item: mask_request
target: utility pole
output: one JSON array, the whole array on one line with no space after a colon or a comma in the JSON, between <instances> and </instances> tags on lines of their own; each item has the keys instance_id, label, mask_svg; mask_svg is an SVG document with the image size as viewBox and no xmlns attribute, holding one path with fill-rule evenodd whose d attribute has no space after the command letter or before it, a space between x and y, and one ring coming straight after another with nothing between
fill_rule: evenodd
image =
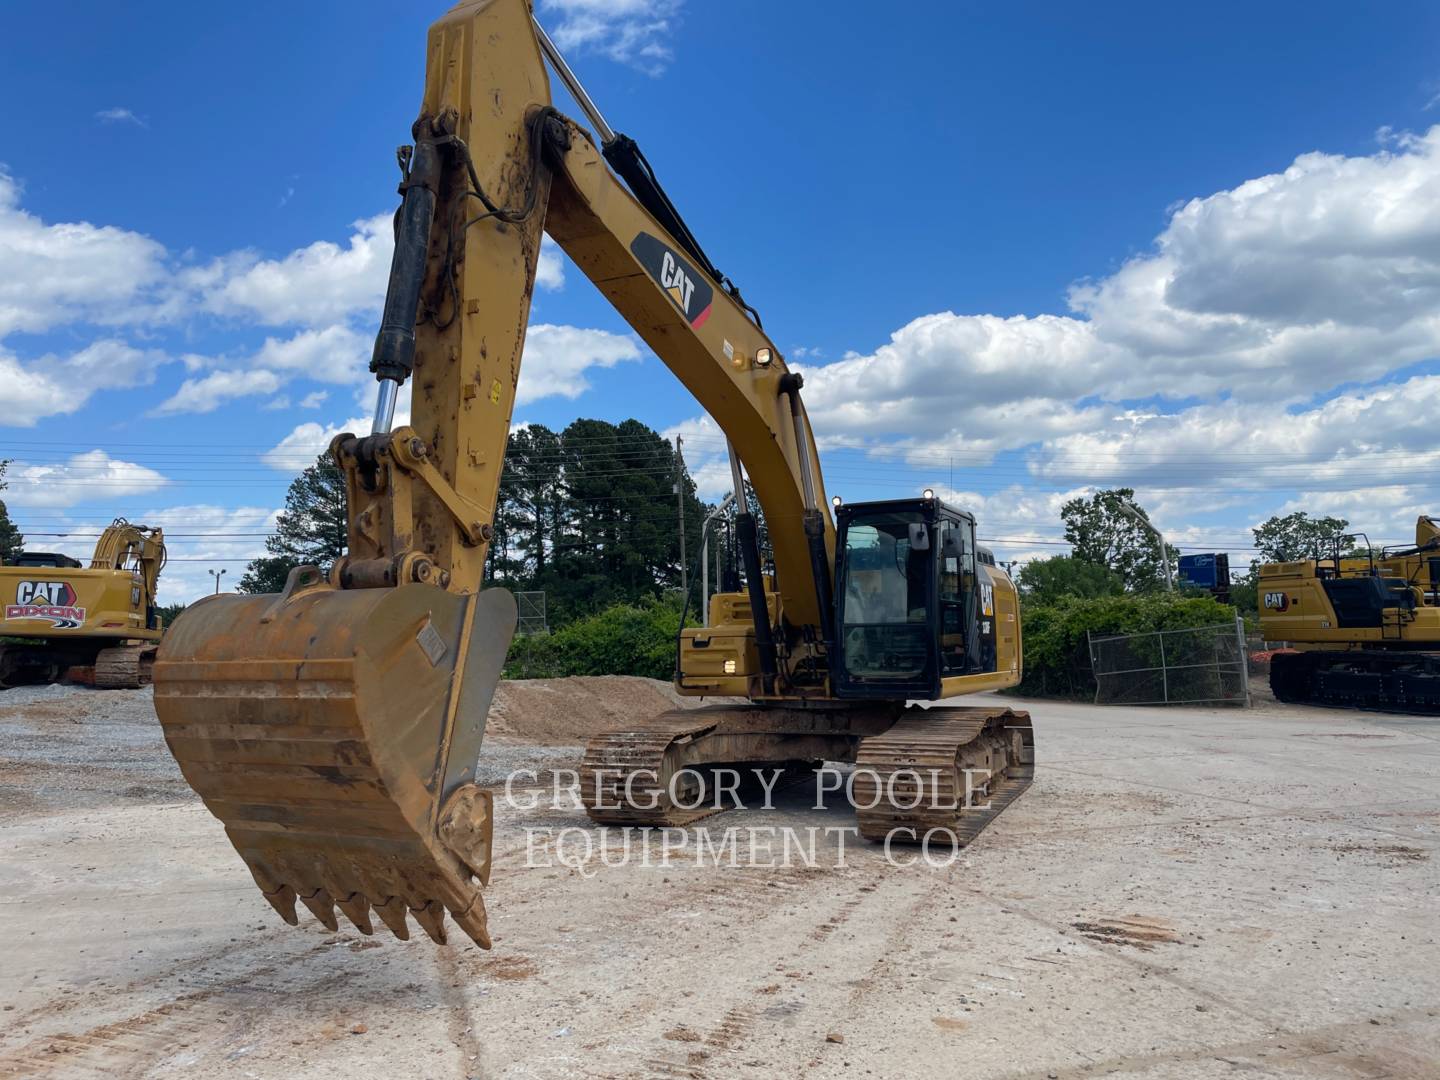
<instances>
[{"instance_id":1,"label":"utility pole","mask_svg":"<svg viewBox=\"0 0 1440 1080\"><path fill-rule=\"evenodd\" d=\"M221 568L218 572L214 569L210 569L208 572L215 580L215 593L217 596L220 590L221 577L226 573L226 569Z\"/></svg>"},{"instance_id":2,"label":"utility pole","mask_svg":"<svg viewBox=\"0 0 1440 1080\"><path fill-rule=\"evenodd\" d=\"M682 452L683 438L677 434L676 439L676 473L674 487L677 499L677 508L680 555L680 578L682 595L688 596L688 579L685 530L684 479L684 465Z\"/></svg>"},{"instance_id":3,"label":"utility pole","mask_svg":"<svg viewBox=\"0 0 1440 1080\"><path fill-rule=\"evenodd\" d=\"M1156 537L1159 547L1160 557L1165 577L1167 591L1174 591L1174 585L1168 555L1168 546L1163 535L1157 527L1152 523L1131 504L1117 500L1117 504L1121 509L1147 529Z\"/></svg>"}]
</instances>

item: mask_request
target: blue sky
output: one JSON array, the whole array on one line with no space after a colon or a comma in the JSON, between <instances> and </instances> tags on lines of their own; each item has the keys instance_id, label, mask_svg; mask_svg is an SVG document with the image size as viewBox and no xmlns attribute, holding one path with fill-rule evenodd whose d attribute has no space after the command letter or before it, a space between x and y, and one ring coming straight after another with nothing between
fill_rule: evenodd
<instances>
[{"instance_id":1,"label":"blue sky","mask_svg":"<svg viewBox=\"0 0 1440 1080\"><path fill-rule=\"evenodd\" d=\"M1435 506L1432 409L1440 395L1440 91L1438 12L1430 4L1210 4L1200 13L1162 4L911 5L704 3L693 0L541 0L539 10L613 125L638 139L717 264L741 284L790 360L805 368L830 489L854 501L938 486L974 508L1003 558L1059 552L1058 505L1075 492L1127 482L1185 549L1243 548L1251 524L1290 508L1343 514L1378 538L1405 539L1416 513ZM346 420L366 415L371 384L363 369L383 288L396 172L393 156L419 104L425 29L442 7L354 2L132 9L83 2L12 10L0 53L0 247L0 457L13 458L5 500L33 546L83 550L113 515L164 523L172 537L164 599L190 599L223 567L232 582L258 548L289 480ZM547 253L516 419L562 426L578 416L638 419L687 438L687 455L709 496L724 492L718 434L574 267ZM64 25L65 51L39 47Z\"/></svg>"}]
</instances>

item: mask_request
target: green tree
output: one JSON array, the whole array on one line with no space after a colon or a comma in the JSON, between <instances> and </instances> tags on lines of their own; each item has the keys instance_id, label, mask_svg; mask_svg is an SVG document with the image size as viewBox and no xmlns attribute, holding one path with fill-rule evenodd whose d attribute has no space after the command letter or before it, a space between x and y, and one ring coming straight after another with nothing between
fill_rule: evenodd
<instances>
[{"instance_id":1,"label":"green tree","mask_svg":"<svg viewBox=\"0 0 1440 1080\"><path fill-rule=\"evenodd\" d=\"M1273 516L1251 531L1260 556L1252 566L1252 570L1260 563L1297 561L1314 557L1318 551L1328 553L1334 540L1346 540L1349 523L1347 519L1329 516L1312 518L1303 510L1286 515Z\"/></svg>"},{"instance_id":2,"label":"green tree","mask_svg":"<svg viewBox=\"0 0 1440 1080\"><path fill-rule=\"evenodd\" d=\"M517 461L511 471L516 478L538 476L547 485L554 482L556 495L544 508L549 521L536 520L542 509L526 496L516 498L516 536L532 538L516 545L523 551L529 588L546 590L548 607L558 623L618 603L635 603L679 586L680 549L675 486L678 474L682 487L689 571L696 573L700 526L706 509L695 496L694 480L680 470L674 447L654 430L633 419L617 425L601 420L580 419L558 435L559 481L538 466L522 469ZM525 450L543 455L550 453L549 443Z\"/></svg>"},{"instance_id":3,"label":"green tree","mask_svg":"<svg viewBox=\"0 0 1440 1080\"><path fill-rule=\"evenodd\" d=\"M291 569L301 565L314 565L326 570L345 550L347 534L344 474L328 454L322 455L292 482L287 493L284 510L278 515L275 532L266 541L267 555L250 562L237 588L244 593L280 592Z\"/></svg>"},{"instance_id":4,"label":"green tree","mask_svg":"<svg viewBox=\"0 0 1440 1080\"><path fill-rule=\"evenodd\" d=\"M1238 613L1252 620L1258 616L1258 590L1254 574L1232 579L1228 600Z\"/></svg>"},{"instance_id":5,"label":"green tree","mask_svg":"<svg viewBox=\"0 0 1440 1080\"><path fill-rule=\"evenodd\" d=\"M1142 591L1157 588L1163 584L1165 575L1155 534L1121 507L1130 506L1148 522L1148 514L1134 502L1134 490L1129 487L1098 491L1087 499L1082 497L1071 500L1062 507L1061 516L1065 526L1065 540L1071 544L1076 559L1109 569L1119 576L1127 590ZM1172 575L1180 553L1173 546L1166 545Z\"/></svg>"},{"instance_id":6,"label":"green tree","mask_svg":"<svg viewBox=\"0 0 1440 1080\"><path fill-rule=\"evenodd\" d=\"M565 495L561 436L544 425L532 424L511 434L505 469L509 524L516 550L529 577L544 578L555 551L555 541L565 509Z\"/></svg>"},{"instance_id":7,"label":"green tree","mask_svg":"<svg viewBox=\"0 0 1440 1080\"><path fill-rule=\"evenodd\" d=\"M668 681L674 675L681 606L679 598L673 595L646 599L634 604L620 603L578 618L550 634L514 638L505 668L506 678L553 678L577 675L635 675ZM698 618L692 606L687 624L693 625Z\"/></svg>"},{"instance_id":8,"label":"green tree","mask_svg":"<svg viewBox=\"0 0 1440 1080\"><path fill-rule=\"evenodd\" d=\"M185 610L188 605L184 603L169 604L157 606L156 613L160 620L162 626L168 627L173 624L176 618Z\"/></svg>"},{"instance_id":9,"label":"green tree","mask_svg":"<svg viewBox=\"0 0 1440 1080\"><path fill-rule=\"evenodd\" d=\"M13 563L23 549L24 538L9 517L5 502L0 499L0 563ZM5 476L10 460L0 460L0 491L7 486Z\"/></svg>"},{"instance_id":10,"label":"green tree","mask_svg":"<svg viewBox=\"0 0 1440 1080\"><path fill-rule=\"evenodd\" d=\"M1074 556L1059 555L1048 558L1032 560L1021 567L1015 579L1023 600L1030 604L1053 604L1063 596L1073 596L1088 599L1124 593L1124 581L1109 567L1086 561Z\"/></svg>"}]
</instances>

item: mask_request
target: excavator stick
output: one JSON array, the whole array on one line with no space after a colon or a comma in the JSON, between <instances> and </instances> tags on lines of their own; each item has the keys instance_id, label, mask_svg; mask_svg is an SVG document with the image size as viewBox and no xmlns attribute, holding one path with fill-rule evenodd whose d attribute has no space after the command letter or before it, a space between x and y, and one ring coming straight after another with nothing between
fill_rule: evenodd
<instances>
[{"instance_id":1,"label":"excavator stick","mask_svg":"<svg viewBox=\"0 0 1440 1080\"><path fill-rule=\"evenodd\" d=\"M480 887L490 877L491 797L473 782L486 716L515 625L514 597L502 589L461 597L421 583L386 589L339 590L321 582L314 568L299 568L280 595L216 596L187 608L164 639L155 667L156 707L168 745L186 779L220 821L266 898L288 923L295 924L297 899L333 931L338 907L361 932L372 933L371 911L400 938L407 938L410 915L439 943L445 943L445 912L483 949L490 945Z\"/></svg>"}]
</instances>

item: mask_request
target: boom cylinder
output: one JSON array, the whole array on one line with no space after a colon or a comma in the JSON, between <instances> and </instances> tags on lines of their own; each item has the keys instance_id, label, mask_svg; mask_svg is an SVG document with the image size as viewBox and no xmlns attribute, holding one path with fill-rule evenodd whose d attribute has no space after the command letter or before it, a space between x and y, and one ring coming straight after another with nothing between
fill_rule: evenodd
<instances>
[{"instance_id":1,"label":"boom cylinder","mask_svg":"<svg viewBox=\"0 0 1440 1080\"><path fill-rule=\"evenodd\" d=\"M836 661L835 632L835 613L830 563L825 544L825 519L818 505L812 469L811 451L800 394L804 378L798 373L786 373L780 381L780 392L788 396L799 468L800 468L805 505L803 520L815 591L821 614L821 635L826 648L828 660L832 666Z\"/></svg>"},{"instance_id":2,"label":"boom cylinder","mask_svg":"<svg viewBox=\"0 0 1440 1080\"><path fill-rule=\"evenodd\" d=\"M401 185L402 202L396 227L395 244L381 324L374 347L370 368L380 382L372 435L390 431L398 388L412 373L415 353L415 329L420 293L425 277L430 232L434 215L441 167L439 146L432 139L419 136L431 123L424 117L416 125L417 139L404 181Z\"/></svg>"},{"instance_id":3,"label":"boom cylinder","mask_svg":"<svg viewBox=\"0 0 1440 1080\"><path fill-rule=\"evenodd\" d=\"M736 536L745 570L747 592L749 598L764 689L768 693L773 691L778 668L777 653L764 588L759 549L757 525L753 515L749 512L741 464L733 447L727 443L736 505Z\"/></svg>"}]
</instances>

